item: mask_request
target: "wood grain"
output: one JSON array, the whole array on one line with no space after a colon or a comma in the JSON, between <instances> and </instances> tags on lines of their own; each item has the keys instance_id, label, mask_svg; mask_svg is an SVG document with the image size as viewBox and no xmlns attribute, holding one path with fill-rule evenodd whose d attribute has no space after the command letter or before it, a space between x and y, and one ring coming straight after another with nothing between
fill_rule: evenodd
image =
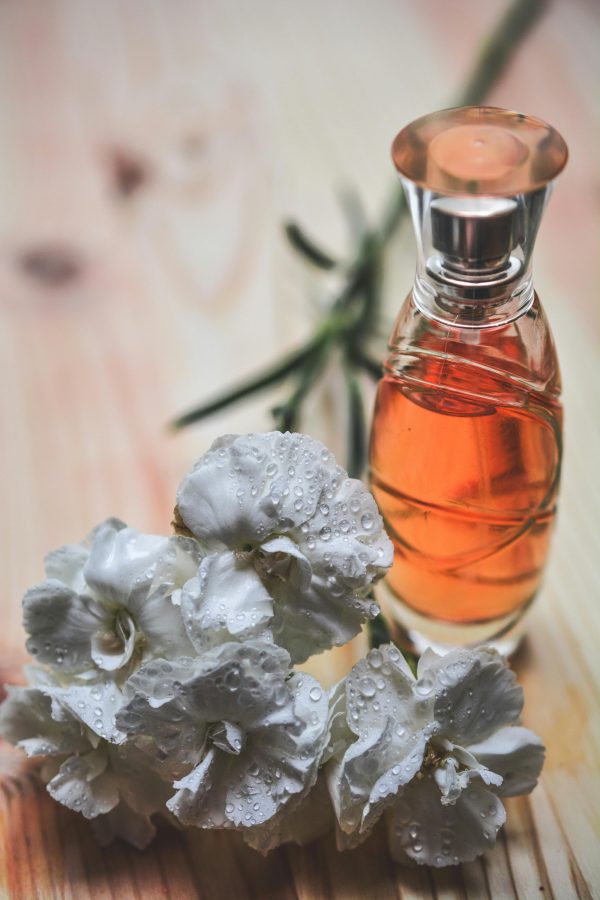
<instances>
[{"instance_id":1,"label":"wood grain","mask_svg":"<svg viewBox=\"0 0 600 900\"><path fill-rule=\"evenodd\" d=\"M334 191L344 182L358 186L370 215L376 213L390 186L389 140L402 123L445 102L466 71L477 42L504 5L492 0L344 3L219 0L6 0L0 7L0 565L2 679L15 681L24 657L19 598L42 574L42 557L50 548L79 539L101 518L113 514L144 530L166 531L178 479L218 433L267 428L266 397L175 437L164 426L173 415L299 341L310 328L318 296L328 285L316 282L284 248L279 222L290 215L312 226L337 253L347 240ZM0 894L10 898L352 898L600 898L598 843L599 674L600 373L598 274L594 267L600 194L596 169L598 112L591 87L597 77L598 10L584 0L556 2L490 100L541 115L565 132L572 158L548 210L536 257L536 280L556 333L565 379L566 457L560 520L546 587L530 618L528 638L514 662L526 692L525 724L541 734L549 751L542 781L531 797L509 801L507 825L495 851L455 871L403 870L390 862L382 829L354 853L338 854L330 836L308 848L285 847L264 859L230 834L176 831L165 825L148 851L97 847L85 821L51 801L20 753L0 747ZM412 280L413 248L405 229L390 257L387 300L391 319ZM337 383L332 377L306 426L339 452ZM313 671L327 684L342 676L365 647L362 640L315 661Z\"/></svg>"}]
</instances>

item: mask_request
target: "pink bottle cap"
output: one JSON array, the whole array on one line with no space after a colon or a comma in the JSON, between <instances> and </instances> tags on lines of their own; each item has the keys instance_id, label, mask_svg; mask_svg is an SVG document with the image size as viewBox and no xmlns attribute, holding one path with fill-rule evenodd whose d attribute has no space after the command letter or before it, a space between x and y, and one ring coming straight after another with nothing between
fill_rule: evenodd
<instances>
[{"instance_id":1,"label":"pink bottle cap","mask_svg":"<svg viewBox=\"0 0 600 900\"><path fill-rule=\"evenodd\" d=\"M403 129L394 140L392 148L393 161L400 174L411 182L440 194L477 194L506 197L534 191L545 186L557 176L566 164L568 153L566 143L557 131L540 119L495 107L474 106L442 110L416 120Z\"/></svg>"}]
</instances>

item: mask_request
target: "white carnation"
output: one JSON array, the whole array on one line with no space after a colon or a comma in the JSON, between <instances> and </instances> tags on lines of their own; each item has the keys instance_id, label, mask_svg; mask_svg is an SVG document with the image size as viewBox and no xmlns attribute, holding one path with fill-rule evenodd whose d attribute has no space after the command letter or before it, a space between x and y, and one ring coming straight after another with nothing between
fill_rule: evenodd
<instances>
[{"instance_id":1,"label":"white carnation","mask_svg":"<svg viewBox=\"0 0 600 900\"><path fill-rule=\"evenodd\" d=\"M392 549L373 498L359 480L351 479L322 444L304 435L273 433L219 438L181 483L177 498L178 517L207 553L196 578L186 584L180 598L189 637L198 651L227 639L263 636L267 629L275 642L289 651L293 662L300 662L324 649L345 643L358 632L363 622L379 610L367 597L372 585L392 563Z\"/></svg>"},{"instance_id":2,"label":"white carnation","mask_svg":"<svg viewBox=\"0 0 600 900\"><path fill-rule=\"evenodd\" d=\"M50 666L60 678L85 673L89 677L94 674L113 673L117 679L125 675L135 662L152 655L185 653L191 650L183 625L179 608L173 604L171 596L196 570L199 554L194 542L142 534L113 519L102 523L83 544L66 546L46 557L47 580L28 591L23 600L24 626L28 635L27 648L37 662Z\"/></svg>"},{"instance_id":3,"label":"white carnation","mask_svg":"<svg viewBox=\"0 0 600 900\"><path fill-rule=\"evenodd\" d=\"M391 855L403 862L407 856L422 864L443 866L471 860L494 844L498 830L505 821L505 810L498 797L532 791L543 763L544 749L536 735L516 724L523 705L522 691L502 657L491 649L457 650L442 657L429 650L420 658L416 680L398 650L391 645L372 650L331 693L331 736L326 775L339 827L341 846L351 846L364 840L384 811L388 813Z\"/></svg>"},{"instance_id":4,"label":"white carnation","mask_svg":"<svg viewBox=\"0 0 600 900\"><path fill-rule=\"evenodd\" d=\"M101 843L108 843L115 837L121 837L140 849L146 846L156 833L151 818L154 813L166 813L165 804L171 792L170 783L161 780L135 746L117 747L101 739L78 718L56 704L44 690L36 687L9 687L7 698L0 709L0 731L5 738L25 750L28 756L45 758L42 774L50 795L59 802L93 821L95 833Z\"/></svg>"},{"instance_id":5,"label":"white carnation","mask_svg":"<svg viewBox=\"0 0 600 900\"><path fill-rule=\"evenodd\" d=\"M164 775L174 780L176 792L166 805L182 823L207 828L250 828L272 819L285 805L298 803L314 785L327 734L327 694L311 675L290 672L288 652L263 641L224 644L193 659L158 660L148 663L129 679L126 689L127 702L117 716L117 725Z\"/></svg>"}]
</instances>

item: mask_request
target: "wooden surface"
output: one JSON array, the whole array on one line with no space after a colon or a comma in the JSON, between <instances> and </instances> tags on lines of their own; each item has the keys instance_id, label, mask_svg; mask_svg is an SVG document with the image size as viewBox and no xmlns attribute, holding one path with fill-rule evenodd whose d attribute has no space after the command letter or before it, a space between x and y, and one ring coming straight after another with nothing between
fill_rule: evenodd
<instances>
[{"instance_id":1,"label":"wooden surface","mask_svg":"<svg viewBox=\"0 0 600 900\"><path fill-rule=\"evenodd\" d=\"M102 517L115 514L143 530L166 531L176 483L217 433L267 428L266 397L180 436L169 434L164 425L173 414L293 344L309 330L323 286L313 281L284 248L278 222L289 214L312 226L336 250L345 244L335 191L345 182L357 186L373 215L390 187L388 148L393 133L410 118L447 103L483 35L505 4L465 0L306 2L146 0L4 0L0 9L0 577L2 674L13 679L23 658L19 600L25 588L42 577L42 557L49 548L80 539ZM554 6L489 100L541 115L565 133L572 157L549 208L536 255L536 281L555 329L564 374L567 421L565 472L559 525L545 589L530 619L528 638L515 663L526 692L525 724L541 734L549 751L541 784L531 797L508 802L508 823L496 849L474 864L443 872L402 870L390 863L381 832L353 854L337 854L330 838L306 849L284 848L264 860L231 835L161 831L155 844L143 854L118 844L105 851L94 845L86 822L51 801L17 752L2 747L0 842L2 897L397 898L569 898L600 896L598 825L600 530L600 360L597 249L599 192L597 165L598 8L591 2L566 0ZM391 319L411 281L414 250L406 230L391 261L386 305ZM340 449L331 421L337 383L332 379L305 428ZM361 642L320 660L315 673L328 683L348 671Z\"/></svg>"}]
</instances>

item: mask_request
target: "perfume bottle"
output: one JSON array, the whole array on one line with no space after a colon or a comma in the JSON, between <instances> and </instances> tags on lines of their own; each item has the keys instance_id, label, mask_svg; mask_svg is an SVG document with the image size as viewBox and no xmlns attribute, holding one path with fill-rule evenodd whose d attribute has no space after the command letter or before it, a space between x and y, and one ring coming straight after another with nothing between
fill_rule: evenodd
<instances>
[{"instance_id":1,"label":"perfume bottle","mask_svg":"<svg viewBox=\"0 0 600 900\"><path fill-rule=\"evenodd\" d=\"M468 107L441 111L417 120L402 130L393 143L393 159L404 186L417 240L417 269L414 285L398 315L378 389L371 435L370 474L372 488L395 548L394 563L387 580L386 610L415 648L492 643L507 654L514 650L523 630L522 618L540 586L556 512L562 454L561 378L551 332L532 282L531 253L552 182L567 162L565 140L552 128L536 118L493 107Z\"/></svg>"}]
</instances>

